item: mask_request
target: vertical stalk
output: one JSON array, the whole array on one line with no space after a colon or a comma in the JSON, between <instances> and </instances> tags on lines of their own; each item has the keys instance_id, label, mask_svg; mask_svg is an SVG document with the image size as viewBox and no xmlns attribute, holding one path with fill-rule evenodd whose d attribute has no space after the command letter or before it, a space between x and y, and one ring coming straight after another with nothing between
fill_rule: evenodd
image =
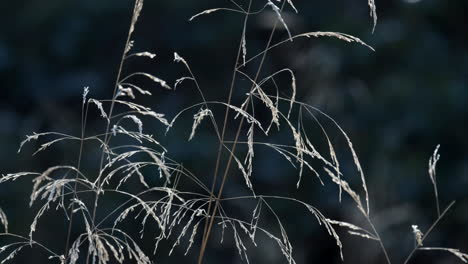
<instances>
[{"instance_id":1,"label":"vertical stalk","mask_svg":"<svg viewBox=\"0 0 468 264\"><path fill-rule=\"evenodd\" d=\"M85 102L84 100L82 104L81 119L81 138L78 158L77 165L77 172L76 170L75 180L77 180L79 176L78 170L79 171L80 171L82 156L84 144L84 139L86 127L87 120L88 104L86 104L86 109L85 106ZM67 258L71 236L71 232L73 223L73 219L74 215L73 212L75 208L75 203L73 203L70 209L70 219L68 223L67 237L66 241L65 246L64 256ZM75 181L72 194L76 199L77 195L76 193L77 191L77 182Z\"/></svg>"},{"instance_id":2,"label":"vertical stalk","mask_svg":"<svg viewBox=\"0 0 468 264\"><path fill-rule=\"evenodd\" d=\"M143 4L142 0L136 0L135 3L131 21L124 47L118 69L116 79L114 85L114 89L111 102L110 109L108 114L109 118L109 122L107 124L105 132L105 136L103 150L101 154L100 164L99 168L99 172L96 186L99 188L100 183L100 175L104 162L105 148L109 143L112 136L109 132L110 132L110 121L112 117L114 107L118 91L118 87L120 80L121 75L126 54L127 53L131 37L134 27L134 25L139 14L138 4ZM95 199L93 207L92 220L91 222L94 230L94 225L99 197L99 189L96 192ZM90 255L88 250L86 264L88 264Z\"/></svg>"},{"instance_id":3,"label":"vertical stalk","mask_svg":"<svg viewBox=\"0 0 468 264\"><path fill-rule=\"evenodd\" d=\"M222 195L227 177L229 173L230 167L234 156L240 133L242 127L245 119L243 115L237 130L233 144L231 153L228 160L222 179L221 185L217 195L214 208L211 214L208 226L205 231L203 237L202 243L198 259L198 264L202 264L204 255L209 237L212 229L216 213L218 209L219 205L219 201ZM255 88L255 84L258 79L264 63L267 53L269 47L270 47L277 25L279 21L276 20L269 37L266 47L265 52L262 57L261 61L256 73L251 90ZM286 1L283 1L282 5L280 10L282 11L284 7ZM247 109L249 104L247 101L246 106L245 112ZM248 101L250 101L251 93L248 98ZM212 201L210 195L210 206ZM227 123L225 119L224 127ZM220 154L218 151L218 158ZM207 214L210 214L209 210ZM223 144L225 142L220 142ZM237 71L237 68L234 70ZM218 167L218 163L216 166ZM231 90L230 93L231 96ZM216 180L216 174L215 177Z\"/></svg>"},{"instance_id":4,"label":"vertical stalk","mask_svg":"<svg viewBox=\"0 0 468 264\"><path fill-rule=\"evenodd\" d=\"M221 156L223 148L224 142L225 133L227 126L227 121L230 109L229 107L226 107L224 118L222 131L218 148L215 168L213 176L212 184L210 194L210 199L208 205L207 214L210 215L211 211L212 203L214 195L214 190L216 186L217 181L217 177L220 165ZM238 50L234 66L230 87L227 102L227 104L230 104L232 100L232 95L234 90L238 64L240 56L242 49L242 40L241 40L238 47ZM252 1L250 1L246 16L245 16L242 36L245 37L247 23ZM203 235L202 244L206 244L205 241L209 222L207 217L204 228Z\"/></svg>"},{"instance_id":5,"label":"vertical stalk","mask_svg":"<svg viewBox=\"0 0 468 264\"><path fill-rule=\"evenodd\" d=\"M365 215L366 218L368 222L371 227L372 231L374 232L374 234L378 240L379 245L381 249L384 254L386 261L387 264L391 264L391 261L388 254L386 249L384 245L380 236L371 220L369 215Z\"/></svg>"}]
</instances>

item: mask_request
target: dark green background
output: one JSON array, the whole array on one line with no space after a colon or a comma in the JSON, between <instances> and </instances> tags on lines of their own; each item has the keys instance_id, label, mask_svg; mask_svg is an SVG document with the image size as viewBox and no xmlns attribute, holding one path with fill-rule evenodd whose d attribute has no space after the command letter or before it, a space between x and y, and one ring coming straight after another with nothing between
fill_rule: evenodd
<instances>
[{"instance_id":1,"label":"dark green background","mask_svg":"<svg viewBox=\"0 0 468 264\"><path fill-rule=\"evenodd\" d=\"M468 44L465 14L468 9L468 2L463 0L377 1L378 22L374 35L366 0L295 1L299 14L288 11L286 19L293 33L312 31L339 31L357 36L375 48L373 52L361 46L330 39L297 40L274 50L267 59L263 74L288 66L296 72L299 98L330 114L348 133L359 155L368 180L373 217L395 263L400 263L414 245L410 226L417 223L424 232L436 217L432 188L427 171L427 161L436 145L441 144L438 172L439 192L442 206L457 199L455 207L433 232L425 245L454 247L468 252L468 202L466 189L468 185ZM78 134L82 86L91 86L91 97L104 98L110 96L131 13L132 2L119 0L31 1L0 1L0 173L32 170L40 171L59 162L73 162L77 156L77 145L61 145L32 158L33 143L19 155L15 152L24 135L49 130ZM207 8L230 7L229 1L147 1L134 36L136 51L149 50L158 54L156 61L135 60L125 70L144 69L170 82L185 74L182 66L171 62L175 50L189 62L208 98L215 100L225 100L242 27L242 16L220 12L188 22L192 15ZM280 158L267 151L260 150L256 153L255 182L262 193L289 195L310 202L328 216L357 223L363 223L348 199L338 204L336 187L329 183L324 188L309 177L300 190L295 190L296 174ZM294 246L297 263L339 263L339 257L333 241L305 210L279 203L277 207L289 231ZM216 146L208 126L203 126L195 141L187 143L191 122L190 115L163 140L173 157L199 174L212 168ZM24 180L0 186L0 205L10 217L11 231L25 234L32 220L28 205L30 181ZM187 85L172 93L154 87L154 97L143 102L170 117L197 98L193 86ZM382 263L383 259L375 243L348 236L343 232L345 263ZM37 238L60 250L66 228L60 213L52 213L50 218L41 221ZM270 15L251 17L247 37L250 55L264 47L269 31ZM213 241L207 253L207 263L239 263L239 258L230 240L221 246ZM279 250L266 241L250 248L251 263L284 263ZM356 189L359 185L356 175L351 169L352 158L346 151L344 141L333 133L344 169ZM412 263L456 263L457 259L447 253L418 253ZM157 263L194 262L199 245L195 245L188 257L182 258L184 247L171 258L161 248L156 259ZM47 257L38 252L25 249L24 254L12 263L48 263ZM227 187L226 195L238 195L241 181L232 181ZM103 130L96 111L89 125L90 132ZM213 170L209 170L203 179L207 186ZM91 163L96 154L91 151L85 160ZM233 204L232 213L244 211ZM159 129L148 122L144 129ZM284 32L280 32L277 38L285 38ZM254 1L260 7L264 1Z\"/></svg>"}]
</instances>

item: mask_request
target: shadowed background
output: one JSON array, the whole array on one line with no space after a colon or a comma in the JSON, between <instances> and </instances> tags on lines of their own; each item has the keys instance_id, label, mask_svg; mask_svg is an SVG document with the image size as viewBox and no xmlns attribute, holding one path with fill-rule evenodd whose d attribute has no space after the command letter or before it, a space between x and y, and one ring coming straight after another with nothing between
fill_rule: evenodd
<instances>
[{"instance_id":1,"label":"shadowed background","mask_svg":"<svg viewBox=\"0 0 468 264\"><path fill-rule=\"evenodd\" d=\"M285 19L294 34L312 31L337 31L357 36L375 48L375 53L362 46L331 39L301 39L271 50L261 76L289 66L296 74L299 98L331 115L349 135L359 156L368 181L373 217L394 262L399 264L414 245L411 224L418 224L423 233L437 216L431 183L427 171L427 162L437 144L441 144L438 171L439 194L442 208L455 199L455 207L433 232L425 245L454 247L468 252L468 197L466 189L468 185L468 43L464 11L468 10L467 1L409 0L377 1L379 21L373 35L366 0L303 1L295 0L299 15L287 8ZM84 86L90 86L91 97L108 98L111 93L131 14L132 1L31 1L3 1L0 31L0 172L40 171L59 162L73 162L77 157L77 145L59 145L34 157L30 155L38 145L32 142L21 154L16 154L20 141L31 132L54 131L79 134L81 94ZM226 100L233 65L242 30L242 15L220 12L188 22L193 14L214 7L231 7L229 1L173 1L146 1L134 35L135 51L148 50L157 54L156 60L137 59L130 62L127 71L144 69L171 83L186 73L182 65L172 63L174 50L189 62L209 100ZM329 182L324 188L312 177L305 179L300 189L296 191L297 172L270 151L260 149L256 152L254 178L261 193L290 195L311 203L328 216L356 223L364 223L348 199L338 202L338 189ZM293 244L297 263L340 263L338 251L333 241L306 211L287 204L277 203ZM188 117L163 139L172 157L197 173L209 186L217 147L209 126L203 124L196 139L187 144L192 118ZM32 215L28 208L31 183L27 179L0 186L0 204L11 220L10 231L27 235ZM198 99L193 85L187 84L170 93L152 86L153 97L142 100L157 111L166 113L169 117ZM343 240L345 263L382 263L382 256L376 244L340 232ZM274 17L270 11L250 18L247 39L249 56L264 48ZM67 228L61 214L52 210L52 216L41 222L36 236L60 251ZM237 252L229 240L220 246L215 232L206 257L207 263L240 263ZM277 247L260 239L259 247L248 247L253 263L281 263L285 261ZM346 175L355 188L359 188L357 173L352 170L352 158L346 150L345 142L332 132ZM424 252L416 255L412 263L457 263L457 259L449 254ZM184 246L169 259L163 248L158 251L156 262L169 263L181 260L193 262L199 247L197 243L189 255L183 259ZM13 263L49 263L38 250L27 250ZM103 130L98 112L90 118L89 133ZM226 190L226 195L237 195L242 182L233 180ZM282 91L289 96L289 80L284 77ZM243 212L242 203L231 207L232 213ZM161 128L146 122L145 131ZM91 163L97 154L91 153L84 160ZM277 39L285 39L286 33L280 30ZM318 137L315 142L323 147L326 142ZM58 235L56 240L48 241L51 232ZM149 234L146 241L150 249L153 241ZM247 86L246 80L239 80L240 87ZM256 63L246 68L252 72Z\"/></svg>"}]
</instances>

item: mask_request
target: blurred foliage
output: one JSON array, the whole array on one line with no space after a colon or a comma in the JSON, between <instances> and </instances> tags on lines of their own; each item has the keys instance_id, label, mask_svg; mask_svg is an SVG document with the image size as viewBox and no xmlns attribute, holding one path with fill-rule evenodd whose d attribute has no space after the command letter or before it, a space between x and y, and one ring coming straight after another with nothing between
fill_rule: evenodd
<instances>
[{"instance_id":1,"label":"blurred foliage","mask_svg":"<svg viewBox=\"0 0 468 264\"><path fill-rule=\"evenodd\" d=\"M374 35L365 0L346 0L315 1L295 0L299 15L289 11L286 18L294 34L309 31L337 31L355 35L374 47L376 51L330 39L297 40L272 50L263 74L287 66L294 70L298 81L299 97L331 115L347 131L359 154L368 180L375 221L396 263L408 254L413 244L411 223L426 229L436 217L432 188L427 172L427 161L436 145L441 144L441 158L438 169L439 189L442 205L456 199L458 204L432 235L428 243L456 247L468 252L468 196L466 190L468 183L468 35L466 29L465 12L468 8L468 1L408 0L377 1L379 20ZM2 1L0 23L0 125L0 169L2 173L43 169L58 162L75 160L77 146L63 145L35 157L30 156L33 144L20 155L14 154L24 135L47 130L77 133L79 129L81 94L83 86L90 86L93 98L108 97L111 91L130 17L132 2L103 0L59 1L24 0L20 1ZM135 49L155 51L158 56L156 62L131 62L130 69L146 69L171 82L183 74L183 67L171 63L174 50L188 60L210 99L225 100L242 26L242 17L232 13L217 13L188 22L192 15L207 8L229 6L229 1L147 1L135 34ZM317 206L325 215L357 223L361 221L347 199L338 204L336 187L330 184L323 188L314 180L306 180L303 189L295 190L296 175L275 155L259 150L256 162L256 182L264 193L291 193ZM291 239L294 243L298 263L340 263L334 243L305 211L278 204L289 227ZM193 158L205 158L198 173L212 166L216 146L208 129L200 133L197 141L187 144L189 122L164 139L171 147L171 154L190 168L201 164ZM24 232L30 224L31 214L17 208L26 208L30 187L30 182L0 186L0 204L11 218L20 219L11 224L11 229ZM171 116L179 109L190 104L196 93L187 85L174 94L155 89L154 95L148 102L158 110ZM379 263L382 259L377 245L344 235L345 263ZM250 56L261 50L266 42L272 17L267 13L250 19L247 37ZM210 263L239 263L235 250L229 247L230 241L222 245L213 242L207 256ZM254 263L282 263L281 254L266 240L261 247L249 249ZM456 259L443 253L437 254L419 253L413 263L453 263ZM45 229L38 236L48 236L66 229L65 223L51 220L44 223ZM22 256L23 263L37 263L37 252ZM351 167L352 158L345 152L340 156L345 167ZM228 188L227 195L238 192L234 184ZM344 148L344 142L337 138L335 143ZM91 130L100 130L99 126L90 125ZM236 204L231 210L242 210ZM101 120L90 120L91 125Z\"/></svg>"}]
</instances>

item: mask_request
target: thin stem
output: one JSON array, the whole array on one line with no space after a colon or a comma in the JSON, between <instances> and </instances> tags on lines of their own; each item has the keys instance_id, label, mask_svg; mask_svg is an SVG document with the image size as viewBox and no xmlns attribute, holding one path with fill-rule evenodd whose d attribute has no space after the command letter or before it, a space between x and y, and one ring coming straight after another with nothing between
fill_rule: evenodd
<instances>
[{"instance_id":1,"label":"thin stem","mask_svg":"<svg viewBox=\"0 0 468 264\"><path fill-rule=\"evenodd\" d=\"M42 248L50 254L53 255L58 258L60 256L54 252L53 251L42 244L36 241L32 240L31 239L31 238L24 237L20 235L9 233L0 233L0 236L9 236L22 239L26 241L25 243L30 244L35 244Z\"/></svg>"},{"instance_id":2,"label":"thin stem","mask_svg":"<svg viewBox=\"0 0 468 264\"><path fill-rule=\"evenodd\" d=\"M224 144L224 139L227 126L227 121L230 109L227 105L226 107L223 124L217 155L210 194L210 199L208 204L207 215L211 214L212 199L214 195L214 190L216 185L218 172L220 165L222 151ZM227 104L231 104L232 96L234 90L238 64L242 50L242 39L239 44L236 58L235 62L228 95ZM208 227L209 223L208 218L205 222L204 231L203 230L202 248L201 246L198 262L201 263L203 255L205 250L207 237L208 237ZM247 14L245 15L242 35L241 39L245 35L247 23L249 15ZM249 5L248 10L250 11L252 1L249 1Z\"/></svg>"},{"instance_id":3,"label":"thin stem","mask_svg":"<svg viewBox=\"0 0 468 264\"><path fill-rule=\"evenodd\" d=\"M82 104L81 123L81 136L79 152L77 164L77 172L76 170L75 180L78 179L79 175L79 171L81 166L82 155L83 151L85 134L87 120L88 108L89 104L86 104L86 109L85 107L85 103L84 100ZM70 219L68 224L67 237L65 247L64 255L67 256L68 254L70 240L71 236L71 232L73 223L73 219L74 215L73 212L75 208L75 204L73 203L70 209ZM77 190L77 182L75 181L73 189L73 194L74 198L77 198L76 192Z\"/></svg>"},{"instance_id":4,"label":"thin stem","mask_svg":"<svg viewBox=\"0 0 468 264\"><path fill-rule=\"evenodd\" d=\"M113 94L109 112L108 116L112 118L112 115L118 90L118 84L119 84L125 58L132 33L133 22L134 23L133 19L135 15L135 8L132 17L131 25L130 27L127 36L124 48L119 65L115 82ZM97 204L99 199L99 189L96 193L93 208L92 219L93 229L94 227L94 223L96 215L97 208ZM110 128L110 122L107 122L104 142L107 146L113 134L109 134ZM100 167L99 171L101 171L103 166L105 151L103 145L103 150L101 156L100 163ZM86 264L89 264L90 255L88 250ZM100 174L99 172L97 186L99 186ZM135 7L136 8L138 1L135 1Z\"/></svg>"},{"instance_id":5,"label":"thin stem","mask_svg":"<svg viewBox=\"0 0 468 264\"><path fill-rule=\"evenodd\" d=\"M436 220L429 228L424 235L421 240L421 242L423 242L429 234L435 227L445 215L449 210L455 203L455 201L452 201L440 215ZM404 263L405 264L407 264L416 251L419 247L417 244L415 247L410 253L406 259Z\"/></svg>"},{"instance_id":6,"label":"thin stem","mask_svg":"<svg viewBox=\"0 0 468 264\"><path fill-rule=\"evenodd\" d=\"M198 82L189 65L184 61L184 64L194 82L197 89L201 97L206 108L208 109L208 104L200 86ZM215 119L212 115L210 115L211 119L212 122L215 129L215 131L219 141L222 142L223 142L223 140L220 135L219 133L219 129Z\"/></svg>"},{"instance_id":7,"label":"thin stem","mask_svg":"<svg viewBox=\"0 0 468 264\"><path fill-rule=\"evenodd\" d=\"M381 238L374 225L370 219L370 216L365 215L366 219L368 222L373 232L373 234L377 239L384 255L387 263L390 264L391 264L391 261L388 254L386 249Z\"/></svg>"},{"instance_id":8,"label":"thin stem","mask_svg":"<svg viewBox=\"0 0 468 264\"><path fill-rule=\"evenodd\" d=\"M206 247L212 228L217 210L219 206L219 199L221 198L224 188L225 184L235 152L241 129L243 125L245 118L243 115L236 133L231 153L228 160L223 176L213 211L211 213L210 220L206 232L203 239L198 260L198 264L202 264L204 254ZM260 64L257 70L251 90L255 88L255 84L258 79L264 63L266 56L267 52L264 52ZM276 20L269 37L266 47L268 48L272 41L278 22L278 20ZM283 9L286 1L284 1L281 7L281 12ZM250 101L251 93L249 93L248 101ZM249 103L245 104L247 110ZM227 124L224 122L224 126ZM210 214L209 210L207 214ZM231 96L232 89L230 93ZM218 156L220 155L218 152ZM211 202L211 196L210 199Z\"/></svg>"},{"instance_id":9,"label":"thin stem","mask_svg":"<svg viewBox=\"0 0 468 264\"><path fill-rule=\"evenodd\" d=\"M240 66L236 69L239 69L243 67L258 57L261 56L268 51L281 45L297 38L309 38L310 40L311 36L307 34L309 33L302 33L297 35L289 37L288 38L268 47L268 48L262 51L251 57L245 61L245 64L239 65ZM375 51L374 48L373 48L364 42L355 40L355 42L356 42L370 49L370 50ZM350 35L345 34L337 32L324 32L318 31L316 32L308 32L311 33L336 33L339 35L347 36L349 37Z\"/></svg>"}]
</instances>

